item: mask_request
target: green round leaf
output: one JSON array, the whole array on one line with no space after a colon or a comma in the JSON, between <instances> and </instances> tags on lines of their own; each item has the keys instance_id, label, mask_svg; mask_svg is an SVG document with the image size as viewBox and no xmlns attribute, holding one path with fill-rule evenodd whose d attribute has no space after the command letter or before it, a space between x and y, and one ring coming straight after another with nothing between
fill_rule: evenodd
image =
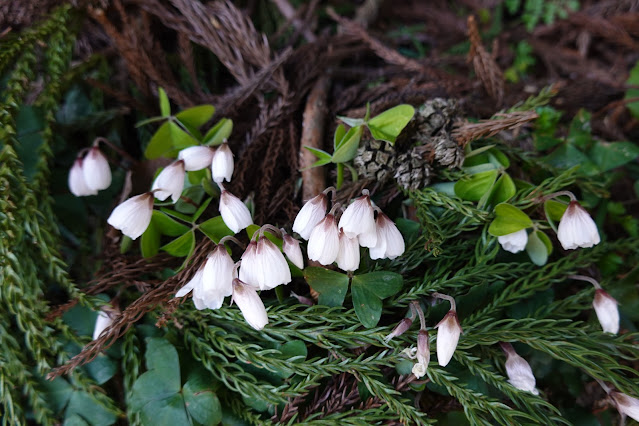
<instances>
[{"instance_id":1,"label":"green round leaf","mask_svg":"<svg viewBox=\"0 0 639 426\"><path fill-rule=\"evenodd\" d=\"M497 181L493 187L487 204L492 205L496 205L500 203L508 201L511 198L516 194L516 188L514 183L511 177L507 173L503 173L501 177Z\"/></svg>"},{"instance_id":2,"label":"green round leaf","mask_svg":"<svg viewBox=\"0 0 639 426\"><path fill-rule=\"evenodd\" d=\"M352 128L347 132L339 143L331 159L332 163L343 163L351 160L355 157L363 131L362 126L357 126Z\"/></svg>"},{"instance_id":3,"label":"green round leaf","mask_svg":"<svg viewBox=\"0 0 639 426\"><path fill-rule=\"evenodd\" d=\"M385 271L378 271L352 277L352 285L360 285L365 287L374 293L378 298L383 299L391 296L397 293L401 288L403 284L403 276L397 273Z\"/></svg>"},{"instance_id":4,"label":"green round leaf","mask_svg":"<svg viewBox=\"0 0 639 426\"><path fill-rule=\"evenodd\" d=\"M332 306L340 306L343 304L348 288L349 279L347 275L320 267L308 267L304 269L304 277L310 287L319 293L319 303L323 305Z\"/></svg>"},{"instance_id":5,"label":"green round leaf","mask_svg":"<svg viewBox=\"0 0 639 426\"><path fill-rule=\"evenodd\" d=\"M154 256L158 253L160 245L161 234L157 228L154 224L152 218L151 222L141 237L140 245L141 253L144 258L149 258Z\"/></svg>"},{"instance_id":6,"label":"green round leaf","mask_svg":"<svg viewBox=\"0 0 639 426\"><path fill-rule=\"evenodd\" d=\"M203 144L211 146L221 145L225 140L229 138L231 133L233 129L233 121L227 118L222 118L206 133L203 139Z\"/></svg>"},{"instance_id":7,"label":"green round leaf","mask_svg":"<svg viewBox=\"0 0 639 426\"><path fill-rule=\"evenodd\" d=\"M178 222L164 213L157 210L153 210L152 216L151 223L155 225L158 231L163 235L173 236L177 236L182 235L187 232L190 228L187 226Z\"/></svg>"},{"instance_id":8,"label":"green round leaf","mask_svg":"<svg viewBox=\"0 0 639 426\"><path fill-rule=\"evenodd\" d=\"M189 231L183 235L160 248L165 251L171 255L177 257L181 257L188 256L194 250L195 246L195 236L193 231Z\"/></svg>"},{"instance_id":9,"label":"green round leaf","mask_svg":"<svg viewBox=\"0 0 639 426\"><path fill-rule=\"evenodd\" d=\"M457 196L465 200L474 201L479 201L492 187L498 174L498 170L489 170L473 174L457 182L454 187L455 193Z\"/></svg>"},{"instance_id":10,"label":"green round leaf","mask_svg":"<svg viewBox=\"0 0 639 426\"><path fill-rule=\"evenodd\" d=\"M353 280L351 289L353 304L356 314L361 323L367 328L371 328L376 326L381 316L382 308L382 300L374 293L370 287L360 281Z\"/></svg>"},{"instance_id":11,"label":"green round leaf","mask_svg":"<svg viewBox=\"0 0 639 426\"><path fill-rule=\"evenodd\" d=\"M211 105L200 105L184 110L176 114L176 118L181 122L186 125L195 128L199 128L212 118L215 111L215 107Z\"/></svg>"},{"instance_id":12,"label":"green round leaf","mask_svg":"<svg viewBox=\"0 0 639 426\"><path fill-rule=\"evenodd\" d=\"M526 246L526 250L532 262L538 266L542 266L546 264L549 255L549 251L548 246L546 243L550 244L550 240L548 238L543 232L539 231L535 231L530 234L528 238L528 242Z\"/></svg>"},{"instance_id":13,"label":"green round leaf","mask_svg":"<svg viewBox=\"0 0 639 426\"><path fill-rule=\"evenodd\" d=\"M500 236L509 234L531 227L533 224L531 219L523 212L519 209L507 203L500 203L495 208L495 212L496 216L489 228L489 233L494 236Z\"/></svg>"},{"instance_id":14,"label":"green round leaf","mask_svg":"<svg viewBox=\"0 0 639 426\"><path fill-rule=\"evenodd\" d=\"M216 216L198 225L199 230L203 232L210 239L217 244L221 238L225 236L234 235L233 231L230 230L224 222L221 216Z\"/></svg>"},{"instance_id":15,"label":"green round leaf","mask_svg":"<svg viewBox=\"0 0 639 426\"><path fill-rule=\"evenodd\" d=\"M220 402L212 387L212 382L206 380L211 378L209 374L198 374L197 370L189 378L185 384L182 391L187 412L197 422L204 425L212 425L219 424L222 419L222 411Z\"/></svg>"},{"instance_id":16,"label":"green round leaf","mask_svg":"<svg viewBox=\"0 0 639 426\"><path fill-rule=\"evenodd\" d=\"M401 132L414 116L415 112L414 108L410 105L406 104L402 104L383 112L370 120L366 123L373 137L378 140L382 140L394 143Z\"/></svg>"}]
</instances>

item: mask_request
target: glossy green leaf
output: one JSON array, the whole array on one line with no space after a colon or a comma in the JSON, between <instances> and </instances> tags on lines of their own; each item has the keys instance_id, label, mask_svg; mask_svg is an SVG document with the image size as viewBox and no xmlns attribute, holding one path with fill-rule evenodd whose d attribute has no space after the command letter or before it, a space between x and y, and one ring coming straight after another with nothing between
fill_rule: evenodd
<instances>
[{"instance_id":1,"label":"glossy green leaf","mask_svg":"<svg viewBox=\"0 0 639 426\"><path fill-rule=\"evenodd\" d=\"M192 217L190 216L176 211L165 207L161 207L160 209L161 211L169 216L174 217L183 221L190 223L192 222Z\"/></svg>"},{"instance_id":2,"label":"glossy green leaf","mask_svg":"<svg viewBox=\"0 0 639 426\"><path fill-rule=\"evenodd\" d=\"M109 381L114 376L118 369L118 365L114 359L103 353L101 353L89 363L84 366L89 375L99 386Z\"/></svg>"},{"instance_id":3,"label":"glossy green leaf","mask_svg":"<svg viewBox=\"0 0 639 426\"><path fill-rule=\"evenodd\" d=\"M366 123L373 137L378 140L383 140L392 143L394 143L401 132L414 116L415 112L414 108L410 105L406 104L402 104L385 111L371 119Z\"/></svg>"},{"instance_id":4,"label":"glossy green leaf","mask_svg":"<svg viewBox=\"0 0 639 426\"><path fill-rule=\"evenodd\" d=\"M318 161L317 161L308 168L310 168L322 166L331 162L332 158L331 154L328 153L322 150L306 146L303 147L312 153L317 157L318 157Z\"/></svg>"},{"instance_id":5,"label":"glossy green leaf","mask_svg":"<svg viewBox=\"0 0 639 426\"><path fill-rule=\"evenodd\" d=\"M187 412L196 422L205 425L215 425L220 423L222 419L222 409L218 397L214 391L212 378L209 374L205 374L201 371L196 370L193 374L190 375L185 384L182 391Z\"/></svg>"},{"instance_id":6,"label":"glossy green leaf","mask_svg":"<svg viewBox=\"0 0 639 426\"><path fill-rule=\"evenodd\" d=\"M336 151L340 143L343 139L345 134L346 134L346 129L344 125L343 124L339 124L335 130L333 144L334 152Z\"/></svg>"},{"instance_id":7,"label":"glossy green leaf","mask_svg":"<svg viewBox=\"0 0 639 426\"><path fill-rule=\"evenodd\" d=\"M608 142L598 141L592 148L589 153L589 156L596 165L598 166L599 170L603 172L619 167L632 161L639 157L639 147L637 144L630 142Z\"/></svg>"},{"instance_id":8,"label":"glossy green leaf","mask_svg":"<svg viewBox=\"0 0 639 426\"><path fill-rule=\"evenodd\" d=\"M157 370L166 373L170 376L174 376L174 381L177 385L179 391L179 385L180 381L179 376L179 361L178 354L174 346L168 341L162 338L146 338L146 350L145 354L146 368L149 370ZM177 376L175 376L176 369L177 369Z\"/></svg>"},{"instance_id":9,"label":"glossy green leaf","mask_svg":"<svg viewBox=\"0 0 639 426\"><path fill-rule=\"evenodd\" d=\"M342 163L347 162L353 159L357 153L360 141L363 131L363 126L358 126L350 129L344 136L340 142L338 147L330 160L334 163Z\"/></svg>"},{"instance_id":10,"label":"glossy green leaf","mask_svg":"<svg viewBox=\"0 0 639 426\"><path fill-rule=\"evenodd\" d=\"M516 188L514 183L511 177L507 173L503 173L497 181L493 187L490 196L488 200L488 204L492 205L496 205L500 203L508 201L511 198L516 194Z\"/></svg>"},{"instance_id":11,"label":"glossy green leaf","mask_svg":"<svg viewBox=\"0 0 639 426\"><path fill-rule=\"evenodd\" d=\"M87 422L88 424L98 426L114 424L117 418L115 413L107 410L103 405L99 403L87 392L76 390L72 394L66 409L65 412L65 417L69 418L75 414Z\"/></svg>"},{"instance_id":12,"label":"glossy green leaf","mask_svg":"<svg viewBox=\"0 0 639 426\"><path fill-rule=\"evenodd\" d=\"M175 152L187 147L197 145L198 143L195 139L188 134L177 124L171 121L164 122L153 136L145 151L145 156L149 159L153 159L168 155L174 155Z\"/></svg>"},{"instance_id":13,"label":"glossy green leaf","mask_svg":"<svg viewBox=\"0 0 639 426\"><path fill-rule=\"evenodd\" d=\"M561 219L565 211L568 206L567 205L554 200L547 200L544 204L544 208L547 218L558 223Z\"/></svg>"},{"instance_id":14,"label":"glossy green leaf","mask_svg":"<svg viewBox=\"0 0 639 426\"><path fill-rule=\"evenodd\" d=\"M496 216L489 228L489 233L494 236L501 236L509 234L531 227L533 224L532 220L522 211L516 207L505 203L495 206L495 212Z\"/></svg>"},{"instance_id":15,"label":"glossy green leaf","mask_svg":"<svg viewBox=\"0 0 639 426\"><path fill-rule=\"evenodd\" d=\"M504 153L494 147L493 149L489 150L487 154L488 154L489 161L493 164L498 168L502 167L505 169L510 166L510 161Z\"/></svg>"},{"instance_id":16,"label":"glossy green leaf","mask_svg":"<svg viewBox=\"0 0 639 426\"><path fill-rule=\"evenodd\" d=\"M158 400L152 400L142 407L140 412L141 416L141 424L145 425L162 426L191 425L187 414L183 395L178 392L166 398Z\"/></svg>"},{"instance_id":17,"label":"glossy green leaf","mask_svg":"<svg viewBox=\"0 0 639 426\"><path fill-rule=\"evenodd\" d=\"M545 162L554 167L562 169L567 169L578 165L580 166L580 170L589 175L597 174L599 171L595 165L586 155L573 145L562 144L550 154L543 158Z\"/></svg>"},{"instance_id":18,"label":"glossy green leaf","mask_svg":"<svg viewBox=\"0 0 639 426\"><path fill-rule=\"evenodd\" d=\"M167 95L164 89L160 87L158 90L159 99L161 115L164 117L169 117L171 114L170 103Z\"/></svg>"},{"instance_id":19,"label":"glossy green leaf","mask_svg":"<svg viewBox=\"0 0 639 426\"><path fill-rule=\"evenodd\" d=\"M211 146L219 145L229 138L232 132L233 128L233 121L227 118L222 118L206 133L203 139L203 144Z\"/></svg>"},{"instance_id":20,"label":"glossy green leaf","mask_svg":"<svg viewBox=\"0 0 639 426\"><path fill-rule=\"evenodd\" d=\"M158 230L162 235L173 236L177 236L182 235L190 229L189 227L185 225L178 222L166 214L160 211L154 210L152 216L151 223L156 226Z\"/></svg>"},{"instance_id":21,"label":"glossy green leaf","mask_svg":"<svg viewBox=\"0 0 639 426\"><path fill-rule=\"evenodd\" d=\"M43 380L40 384L44 392L46 402L52 409L56 413L61 412L67 404L74 390L67 380L61 377L57 377L52 380Z\"/></svg>"},{"instance_id":22,"label":"glossy green leaf","mask_svg":"<svg viewBox=\"0 0 639 426\"><path fill-rule=\"evenodd\" d=\"M401 288L403 284L403 276L397 273L386 271L378 271L361 275L357 275L352 278L352 283L353 287L355 284L363 286L374 293L378 298L383 299L389 297L397 293Z\"/></svg>"},{"instance_id":23,"label":"glossy green leaf","mask_svg":"<svg viewBox=\"0 0 639 426\"><path fill-rule=\"evenodd\" d=\"M187 187L183 192L182 197L175 203L174 207L176 211L186 214L193 214L197 211L198 207L206 195L207 195L203 188L199 185ZM192 217L189 222L193 222Z\"/></svg>"},{"instance_id":24,"label":"glossy green leaf","mask_svg":"<svg viewBox=\"0 0 639 426\"><path fill-rule=\"evenodd\" d=\"M624 99L633 99L639 97L639 88L636 87L639 86L639 61L637 61L632 69L631 69L628 80L625 82L629 86L636 86L633 88L629 88L626 92ZM626 105L631 114L635 119L639 119L639 101L635 101L633 102L628 102Z\"/></svg>"},{"instance_id":25,"label":"glossy green leaf","mask_svg":"<svg viewBox=\"0 0 639 426\"><path fill-rule=\"evenodd\" d=\"M319 293L319 303L323 305L332 306L340 306L343 304L348 288L349 279L347 275L320 267L308 267L304 269L304 277L310 287Z\"/></svg>"},{"instance_id":26,"label":"glossy green leaf","mask_svg":"<svg viewBox=\"0 0 639 426\"><path fill-rule=\"evenodd\" d=\"M465 200L474 201L479 201L491 188L498 174L498 170L490 170L482 172L476 173L466 177L456 183L454 189L457 196Z\"/></svg>"},{"instance_id":27,"label":"glossy green leaf","mask_svg":"<svg viewBox=\"0 0 639 426\"><path fill-rule=\"evenodd\" d=\"M171 255L177 257L181 257L188 256L193 250L195 246L195 236L193 231L190 231L167 244L161 247L161 250L165 251Z\"/></svg>"},{"instance_id":28,"label":"glossy green leaf","mask_svg":"<svg viewBox=\"0 0 639 426\"><path fill-rule=\"evenodd\" d=\"M159 252L161 236L160 232L153 222L153 218L151 222L141 237L140 244L141 253L144 258L149 258L155 256Z\"/></svg>"},{"instance_id":29,"label":"glossy green leaf","mask_svg":"<svg viewBox=\"0 0 639 426\"><path fill-rule=\"evenodd\" d=\"M192 107L182 111L176 114L176 118L185 125L190 126L195 128L199 128L211 119L215 112L215 107L211 105L197 105L199 106Z\"/></svg>"},{"instance_id":30,"label":"glossy green leaf","mask_svg":"<svg viewBox=\"0 0 639 426\"><path fill-rule=\"evenodd\" d=\"M376 326L381 316L382 308L382 301L372 290L372 288L364 283L353 279L351 289L353 304L356 314L361 323L367 328L371 328Z\"/></svg>"},{"instance_id":31,"label":"glossy green leaf","mask_svg":"<svg viewBox=\"0 0 639 426\"><path fill-rule=\"evenodd\" d=\"M221 216L216 216L198 225L198 228L210 239L217 244L221 238L225 236L234 235L233 231L230 230L224 222Z\"/></svg>"},{"instance_id":32,"label":"glossy green leaf","mask_svg":"<svg viewBox=\"0 0 639 426\"><path fill-rule=\"evenodd\" d=\"M90 424L77 414L76 415L75 413L68 416L65 416L64 421L61 426L90 426Z\"/></svg>"},{"instance_id":33,"label":"glossy green leaf","mask_svg":"<svg viewBox=\"0 0 639 426\"><path fill-rule=\"evenodd\" d=\"M548 259L549 253L548 247L544 241L547 240L549 244L550 242L548 238L542 231L533 231L528 237L528 242L526 246L526 251L530 258L533 263L539 266L545 265Z\"/></svg>"},{"instance_id":34,"label":"glossy green leaf","mask_svg":"<svg viewBox=\"0 0 639 426\"><path fill-rule=\"evenodd\" d=\"M591 134L592 130L590 125L591 113L583 109L580 109L571 122L567 138L567 142L581 148L585 148L589 146L592 140Z\"/></svg>"},{"instance_id":35,"label":"glossy green leaf","mask_svg":"<svg viewBox=\"0 0 639 426\"><path fill-rule=\"evenodd\" d=\"M336 117L350 127L354 127L359 126L366 124L366 121L363 119L353 118L342 116L338 116Z\"/></svg>"}]
</instances>

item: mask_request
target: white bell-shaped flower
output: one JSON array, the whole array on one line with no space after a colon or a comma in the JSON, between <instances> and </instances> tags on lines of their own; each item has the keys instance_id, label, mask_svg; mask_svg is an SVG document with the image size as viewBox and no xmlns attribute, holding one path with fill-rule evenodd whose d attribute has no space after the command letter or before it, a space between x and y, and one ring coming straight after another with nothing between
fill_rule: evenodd
<instances>
[{"instance_id":1,"label":"white bell-shaped flower","mask_svg":"<svg viewBox=\"0 0 639 426\"><path fill-rule=\"evenodd\" d=\"M566 250L575 249L579 247L586 248L592 247L600 242L600 238L596 224L585 209L576 201L571 201L560 221L557 233L557 237L562 246Z\"/></svg>"},{"instance_id":2,"label":"white bell-shaped flower","mask_svg":"<svg viewBox=\"0 0 639 426\"><path fill-rule=\"evenodd\" d=\"M256 288L260 288L259 281L259 260L257 256L257 241L251 241L244 252L241 257L241 265L239 271L239 279L244 283L251 285Z\"/></svg>"},{"instance_id":3,"label":"white bell-shaped flower","mask_svg":"<svg viewBox=\"0 0 639 426\"><path fill-rule=\"evenodd\" d=\"M204 300L205 305L210 309L217 309L221 307L225 297L232 295L232 285L234 269L234 263L223 244L219 244L208 256L203 271L201 291L198 297Z\"/></svg>"},{"instance_id":4,"label":"white bell-shaped flower","mask_svg":"<svg viewBox=\"0 0 639 426\"><path fill-rule=\"evenodd\" d=\"M220 197L219 210L223 220L227 227L236 233L247 227L253 223L248 207L237 197L226 190L222 190Z\"/></svg>"},{"instance_id":5,"label":"white bell-shaped flower","mask_svg":"<svg viewBox=\"0 0 639 426\"><path fill-rule=\"evenodd\" d=\"M363 196L358 198L346 208L340 219L338 226L349 238L355 238L362 234L366 234L366 238L359 242L365 247L375 247L377 240L376 224L374 217L374 210L368 193L365 189Z\"/></svg>"},{"instance_id":6,"label":"white bell-shaped flower","mask_svg":"<svg viewBox=\"0 0 639 426\"><path fill-rule=\"evenodd\" d=\"M610 393L610 397L612 398L616 405L617 409L622 416L627 416L639 422L639 399L631 397L627 395L614 391Z\"/></svg>"},{"instance_id":7,"label":"white bell-shaped flower","mask_svg":"<svg viewBox=\"0 0 639 426\"><path fill-rule=\"evenodd\" d=\"M151 220L153 208L153 196L151 192L147 192L130 198L119 205L115 208L107 220L110 225L119 230L124 234L134 240L141 236L147 228Z\"/></svg>"},{"instance_id":8,"label":"white bell-shaped flower","mask_svg":"<svg viewBox=\"0 0 639 426\"><path fill-rule=\"evenodd\" d=\"M82 168L86 185L93 190L102 190L107 188L110 186L112 179L111 171L109 166L108 161L99 148L94 146L95 147L90 148L83 161Z\"/></svg>"},{"instance_id":9,"label":"white bell-shaped flower","mask_svg":"<svg viewBox=\"0 0 639 426\"><path fill-rule=\"evenodd\" d=\"M422 363L426 366L428 366L430 359L430 345L429 336L427 330L420 330L418 334L417 345L417 352L416 354L418 362Z\"/></svg>"},{"instance_id":10,"label":"white bell-shaped flower","mask_svg":"<svg viewBox=\"0 0 639 426\"><path fill-rule=\"evenodd\" d=\"M213 157L211 166L212 170L212 177L215 182L222 182L225 180L230 182L234 169L234 161L232 152L227 143L224 143L217 148Z\"/></svg>"},{"instance_id":11,"label":"white bell-shaped flower","mask_svg":"<svg viewBox=\"0 0 639 426\"><path fill-rule=\"evenodd\" d=\"M326 216L327 202L327 194L321 193L310 200L304 205L295 218L292 230L300 235L303 239L308 240L312 231L319 222Z\"/></svg>"},{"instance_id":12,"label":"white bell-shaped flower","mask_svg":"<svg viewBox=\"0 0 639 426\"><path fill-rule=\"evenodd\" d=\"M260 290L268 290L276 287L282 284L288 284L291 280L291 275L289 267L283 255L275 244L265 237L261 237L257 243L255 255L257 259L257 270L256 272L258 284Z\"/></svg>"},{"instance_id":13,"label":"white bell-shaped flower","mask_svg":"<svg viewBox=\"0 0 639 426\"><path fill-rule=\"evenodd\" d=\"M199 310L205 309L207 307L205 302L199 297L202 294L201 289L203 283L204 265L199 268L190 281L181 288L175 295L176 298L182 297L193 291L193 300L196 307Z\"/></svg>"},{"instance_id":14,"label":"white bell-shaped flower","mask_svg":"<svg viewBox=\"0 0 639 426\"><path fill-rule=\"evenodd\" d=\"M233 279L233 300L239 307L247 323L257 330L261 330L268 322L268 316L264 305L254 287L244 283L238 279Z\"/></svg>"},{"instance_id":15,"label":"white bell-shaped flower","mask_svg":"<svg viewBox=\"0 0 639 426\"><path fill-rule=\"evenodd\" d=\"M300 269L304 269L304 260L299 241L289 235L284 235L282 249L288 258L294 265Z\"/></svg>"},{"instance_id":16,"label":"white bell-shaped flower","mask_svg":"<svg viewBox=\"0 0 639 426\"><path fill-rule=\"evenodd\" d=\"M419 379L425 375L427 370L427 366L420 362L417 363L412 366L412 374L418 379Z\"/></svg>"},{"instance_id":17,"label":"white bell-shaped flower","mask_svg":"<svg viewBox=\"0 0 639 426\"><path fill-rule=\"evenodd\" d=\"M336 261L339 268L345 271L354 271L358 269L360 261L360 248L357 238L349 238L345 233L340 231L339 236L339 249Z\"/></svg>"},{"instance_id":18,"label":"white bell-shaped flower","mask_svg":"<svg viewBox=\"0 0 639 426\"><path fill-rule=\"evenodd\" d=\"M339 250L339 235L337 225L335 218L332 214L328 214L313 228L308 241L307 252L309 260L314 260L323 265L328 265L333 263L337 258Z\"/></svg>"},{"instance_id":19,"label":"white bell-shaped flower","mask_svg":"<svg viewBox=\"0 0 639 426\"><path fill-rule=\"evenodd\" d=\"M502 345L506 353L507 357L505 365L507 375L510 383L518 389L538 395L539 393L536 387L536 381L531 368L528 362L516 353L510 344Z\"/></svg>"},{"instance_id":20,"label":"white bell-shaped flower","mask_svg":"<svg viewBox=\"0 0 639 426\"><path fill-rule=\"evenodd\" d=\"M449 363L457 346L462 330L455 310L450 310L436 326L435 328L438 328L437 339L437 355L439 365L443 367Z\"/></svg>"},{"instance_id":21,"label":"white bell-shaped flower","mask_svg":"<svg viewBox=\"0 0 639 426\"><path fill-rule=\"evenodd\" d=\"M79 157L75 160L69 172L68 179L68 185L71 193L77 197L92 195L96 195L98 191L89 187L86 183L84 176L83 165L83 159Z\"/></svg>"},{"instance_id":22,"label":"white bell-shaped flower","mask_svg":"<svg viewBox=\"0 0 639 426\"><path fill-rule=\"evenodd\" d=\"M119 312L115 309L110 307L102 307L97 316L96 320L92 339L94 340L98 339L105 329L109 327L113 322L115 315Z\"/></svg>"},{"instance_id":23,"label":"white bell-shaped flower","mask_svg":"<svg viewBox=\"0 0 639 426\"><path fill-rule=\"evenodd\" d=\"M174 203L178 201L182 193L184 187L185 173L184 160L177 160L172 163L163 169L156 178L152 186L152 190L156 199L163 201L167 199L169 195Z\"/></svg>"},{"instance_id":24,"label":"white bell-shaped flower","mask_svg":"<svg viewBox=\"0 0 639 426\"><path fill-rule=\"evenodd\" d=\"M504 250L512 253L516 253L520 252L524 250L527 244L528 240L528 235L526 229L523 229L512 233L498 237L498 241Z\"/></svg>"},{"instance_id":25,"label":"white bell-shaped flower","mask_svg":"<svg viewBox=\"0 0 639 426\"><path fill-rule=\"evenodd\" d=\"M215 150L208 146L193 146L181 150L178 155L178 159L183 160L184 162L184 167L186 171L196 171L204 169L211 166L215 152Z\"/></svg>"},{"instance_id":26,"label":"white bell-shaped flower","mask_svg":"<svg viewBox=\"0 0 639 426\"><path fill-rule=\"evenodd\" d=\"M618 333L620 325L620 320L618 307L618 303L615 299L602 289L596 289L593 304L595 311L602 328L606 332L616 334Z\"/></svg>"},{"instance_id":27,"label":"white bell-shaped flower","mask_svg":"<svg viewBox=\"0 0 639 426\"><path fill-rule=\"evenodd\" d=\"M384 258L394 259L404 253L405 249L405 243L403 237L397 228L394 222L389 219L385 214L380 211L378 214L376 221L376 228L377 234L376 245L370 249L370 256L372 260Z\"/></svg>"}]
</instances>

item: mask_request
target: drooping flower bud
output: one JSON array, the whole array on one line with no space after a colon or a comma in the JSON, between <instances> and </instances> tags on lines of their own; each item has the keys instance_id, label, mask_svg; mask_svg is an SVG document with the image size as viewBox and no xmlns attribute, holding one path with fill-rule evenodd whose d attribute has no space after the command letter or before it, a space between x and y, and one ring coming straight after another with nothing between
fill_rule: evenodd
<instances>
[{"instance_id":1,"label":"drooping flower bud","mask_svg":"<svg viewBox=\"0 0 639 426\"><path fill-rule=\"evenodd\" d=\"M92 195L96 195L98 191L89 187L86 183L84 176L83 167L83 159L79 156L75 161L69 172L68 179L68 185L71 193L77 197Z\"/></svg>"},{"instance_id":2,"label":"drooping flower bud","mask_svg":"<svg viewBox=\"0 0 639 426\"><path fill-rule=\"evenodd\" d=\"M178 201L182 193L184 186L185 175L184 160L177 160L172 163L163 169L156 178L152 186L152 190L156 199L163 201L167 199L169 195L174 203Z\"/></svg>"},{"instance_id":3,"label":"drooping flower bud","mask_svg":"<svg viewBox=\"0 0 639 426\"><path fill-rule=\"evenodd\" d=\"M204 169L211 166L215 151L213 148L206 146L193 146L181 150L178 155L178 159L183 160L185 169L187 171L195 171Z\"/></svg>"},{"instance_id":4,"label":"drooping flower bud","mask_svg":"<svg viewBox=\"0 0 639 426\"><path fill-rule=\"evenodd\" d=\"M413 322L412 319L408 318L403 318L397 325L390 334L386 336L384 340L386 342L388 342L394 338L400 336L404 333L409 329Z\"/></svg>"},{"instance_id":5,"label":"drooping flower bud","mask_svg":"<svg viewBox=\"0 0 639 426\"><path fill-rule=\"evenodd\" d=\"M300 246L300 242L296 239L288 235L284 235L283 239L283 243L282 247L283 251L291 262L300 269L304 269L304 261L302 252Z\"/></svg>"},{"instance_id":6,"label":"drooping flower bud","mask_svg":"<svg viewBox=\"0 0 639 426\"><path fill-rule=\"evenodd\" d=\"M513 233L501 236L498 237L498 241L504 250L512 253L516 253L520 252L524 250L527 244L528 240L528 235L526 229L522 229Z\"/></svg>"},{"instance_id":7,"label":"drooping flower bud","mask_svg":"<svg viewBox=\"0 0 639 426\"><path fill-rule=\"evenodd\" d=\"M576 249L577 247L588 248L592 247L600 242L600 238L596 224L585 209L576 201L571 201L560 221L558 228L557 237L563 248L566 250Z\"/></svg>"},{"instance_id":8,"label":"drooping flower bud","mask_svg":"<svg viewBox=\"0 0 639 426\"><path fill-rule=\"evenodd\" d=\"M511 344L507 343L501 343L502 348L506 354L507 357L505 365L507 375L511 384L518 389L538 395L539 393L536 387L536 381L531 368L528 362L516 353Z\"/></svg>"},{"instance_id":9,"label":"drooping flower bud","mask_svg":"<svg viewBox=\"0 0 639 426\"><path fill-rule=\"evenodd\" d=\"M449 363L453 355L459 340L462 330L455 310L451 309L435 327L438 328L437 339L437 355L439 365L443 367Z\"/></svg>"},{"instance_id":10,"label":"drooping flower bud","mask_svg":"<svg viewBox=\"0 0 639 426\"><path fill-rule=\"evenodd\" d=\"M225 180L230 182L234 169L233 154L227 143L224 143L217 148L213 157L211 166L212 170L212 177L215 182L222 182Z\"/></svg>"},{"instance_id":11,"label":"drooping flower bud","mask_svg":"<svg viewBox=\"0 0 639 426\"><path fill-rule=\"evenodd\" d=\"M622 416L628 416L635 420L639 422L639 399L628 396L619 392L614 391L610 393L610 395L616 405L617 409Z\"/></svg>"},{"instance_id":12,"label":"drooping flower bud","mask_svg":"<svg viewBox=\"0 0 639 426\"><path fill-rule=\"evenodd\" d=\"M86 185L93 190L102 190L107 188L110 186L112 179L111 171L107 160L97 146L91 147L83 161L82 168Z\"/></svg>"},{"instance_id":13,"label":"drooping flower bud","mask_svg":"<svg viewBox=\"0 0 639 426\"><path fill-rule=\"evenodd\" d=\"M593 304L593 306L599 321L604 331L610 333L617 334L619 330L620 324L618 307L618 303L615 299L602 289L596 289Z\"/></svg>"},{"instance_id":14,"label":"drooping flower bud","mask_svg":"<svg viewBox=\"0 0 639 426\"><path fill-rule=\"evenodd\" d=\"M233 300L239 307L247 323L257 330L261 330L268 322L268 317L264 305L256 291L255 288L242 282L240 279L233 279Z\"/></svg>"},{"instance_id":15,"label":"drooping flower bud","mask_svg":"<svg viewBox=\"0 0 639 426\"><path fill-rule=\"evenodd\" d=\"M333 214L327 214L313 229L308 240L307 253L309 259L317 261L323 265L329 265L336 261L339 250L339 235L336 221Z\"/></svg>"},{"instance_id":16,"label":"drooping flower bud","mask_svg":"<svg viewBox=\"0 0 639 426\"><path fill-rule=\"evenodd\" d=\"M337 258L337 266L344 271L355 271L359 267L360 259L359 243L357 238L349 238L343 231L339 231L339 248Z\"/></svg>"},{"instance_id":17,"label":"drooping flower bud","mask_svg":"<svg viewBox=\"0 0 639 426\"><path fill-rule=\"evenodd\" d=\"M326 216L327 202L327 194L321 193L310 200L304 205L297 215L293 225L292 230L297 233L306 240L308 240L312 231L319 222Z\"/></svg>"},{"instance_id":18,"label":"drooping flower bud","mask_svg":"<svg viewBox=\"0 0 639 426\"><path fill-rule=\"evenodd\" d=\"M105 329L109 327L113 322L114 318L119 311L111 307L102 307L97 316L96 320L92 339L94 340L98 339Z\"/></svg>"},{"instance_id":19,"label":"drooping flower bud","mask_svg":"<svg viewBox=\"0 0 639 426\"><path fill-rule=\"evenodd\" d=\"M223 189L220 196L219 210L223 220L229 229L236 233L247 227L253 223L250 212L245 204L238 197Z\"/></svg>"},{"instance_id":20,"label":"drooping flower bud","mask_svg":"<svg viewBox=\"0 0 639 426\"><path fill-rule=\"evenodd\" d=\"M367 191L363 191L364 195L358 198L346 208L340 219L338 226L349 238L355 238L364 233L367 237L364 241L360 240L360 244L364 243L363 247L372 247L376 245L377 235L375 226L374 211Z\"/></svg>"},{"instance_id":21,"label":"drooping flower bud","mask_svg":"<svg viewBox=\"0 0 639 426\"><path fill-rule=\"evenodd\" d=\"M389 219L385 214L380 211L376 219L377 241L376 245L370 249L370 256L372 260L384 258L394 259L404 253L405 249L405 245L403 237L397 228L394 222Z\"/></svg>"},{"instance_id":22,"label":"drooping flower bud","mask_svg":"<svg viewBox=\"0 0 639 426\"><path fill-rule=\"evenodd\" d=\"M275 244L265 237L261 237L257 243L256 251L257 265L258 270L256 272L258 281L258 285L261 290L268 290L276 287L282 284L288 284L291 280L291 276L290 269L283 255Z\"/></svg>"},{"instance_id":23,"label":"drooping flower bud","mask_svg":"<svg viewBox=\"0 0 639 426\"><path fill-rule=\"evenodd\" d=\"M147 192L130 198L119 205L115 208L107 220L110 225L119 230L124 234L134 240L144 233L148 226L151 220L153 208L153 196L151 192Z\"/></svg>"}]
</instances>

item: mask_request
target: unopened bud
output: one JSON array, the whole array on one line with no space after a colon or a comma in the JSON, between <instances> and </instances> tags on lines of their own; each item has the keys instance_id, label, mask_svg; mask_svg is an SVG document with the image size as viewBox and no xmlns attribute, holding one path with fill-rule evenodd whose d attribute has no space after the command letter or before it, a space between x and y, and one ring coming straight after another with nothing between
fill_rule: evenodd
<instances>
[{"instance_id":1,"label":"unopened bud","mask_svg":"<svg viewBox=\"0 0 639 426\"><path fill-rule=\"evenodd\" d=\"M396 337L400 336L408 330L412 324L413 321L409 318L403 318L388 336L385 337L385 342L387 342L391 340Z\"/></svg>"}]
</instances>

